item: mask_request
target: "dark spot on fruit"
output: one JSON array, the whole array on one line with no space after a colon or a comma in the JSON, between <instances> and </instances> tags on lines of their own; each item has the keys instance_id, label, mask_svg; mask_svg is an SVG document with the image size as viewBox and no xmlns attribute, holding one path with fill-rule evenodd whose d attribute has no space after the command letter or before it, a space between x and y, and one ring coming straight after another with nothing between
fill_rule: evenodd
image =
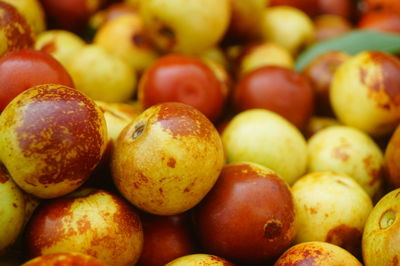
<instances>
[{"instance_id":1,"label":"dark spot on fruit","mask_svg":"<svg viewBox=\"0 0 400 266\"><path fill-rule=\"evenodd\" d=\"M12 204L14 208L17 208L19 206L15 203Z\"/></svg>"},{"instance_id":2,"label":"dark spot on fruit","mask_svg":"<svg viewBox=\"0 0 400 266\"><path fill-rule=\"evenodd\" d=\"M147 47L147 42L145 40L144 36L141 34L135 34L132 36L132 40L135 45L135 46L140 47Z\"/></svg>"},{"instance_id":3,"label":"dark spot on fruit","mask_svg":"<svg viewBox=\"0 0 400 266\"><path fill-rule=\"evenodd\" d=\"M371 179L368 184L369 186L373 186L374 184L382 179L384 170L382 166L377 169L378 168L373 168L372 164L373 164L372 158L371 154L363 159L363 163L368 172L371 177Z\"/></svg>"},{"instance_id":4,"label":"dark spot on fruit","mask_svg":"<svg viewBox=\"0 0 400 266\"><path fill-rule=\"evenodd\" d=\"M171 49L175 46L176 42L176 39L174 31L168 26L166 25L161 25L159 29L158 28L158 32L163 38L166 42L167 46L164 48Z\"/></svg>"},{"instance_id":5,"label":"dark spot on fruit","mask_svg":"<svg viewBox=\"0 0 400 266\"><path fill-rule=\"evenodd\" d=\"M397 256L394 256L392 260L392 266L398 266L399 265L399 261Z\"/></svg>"},{"instance_id":6,"label":"dark spot on fruit","mask_svg":"<svg viewBox=\"0 0 400 266\"><path fill-rule=\"evenodd\" d=\"M172 157L170 157L167 163L168 167L173 168L175 168L176 160Z\"/></svg>"},{"instance_id":7,"label":"dark spot on fruit","mask_svg":"<svg viewBox=\"0 0 400 266\"><path fill-rule=\"evenodd\" d=\"M0 184L5 183L9 180L9 176L6 173L4 169L4 166L3 166L1 167L0 168Z\"/></svg>"},{"instance_id":8,"label":"dark spot on fruit","mask_svg":"<svg viewBox=\"0 0 400 266\"><path fill-rule=\"evenodd\" d=\"M53 42L50 42L44 45L40 50L46 53L51 54L56 51L56 44L53 40Z\"/></svg>"},{"instance_id":9,"label":"dark spot on fruit","mask_svg":"<svg viewBox=\"0 0 400 266\"><path fill-rule=\"evenodd\" d=\"M310 213L312 214L316 214L317 212L318 211L314 208L310 208Z\"/></svg>"},{"instance_id":10,"label":"dark spot on fruit","mask_svg":"<svg viewBox=\"0 0 400 266\"><path fill-rule=\"evenodd\" d=\"M349 155L346 151L349 147L350 146L346 141L339 146L334 148L336 149L333 150L333 156L344 162L345 162L349 159Z\"/></svg>"},{"instance_id":11,"label":"dark spot on fruit","mask_svg":"<svg viewBox=\"0 0 400 266\"><path fill-rule=\"evenodd\" d=\"M159 191L162 196L163 194L163 189L161 188L159 188Z\"/></svg>"},{"instance_id":12,"label":"dark spot on fruit","mask_svg":"<svg viewBox=\"0 0 400 266\"><path fill-rule=\"evenodd\" d=\"M132 135L132 139L134 140L140 137L143 133L145 129L146 124L142 122L143 123L138 123L135 127L134 131Z\"/></svg>"},{"instance_id":13,"label":"dark spot on fruit","mask_svg":"<svg viewBox=\"0 0 400 266\"><path fill-rule=\"evenodd\" d=\"M325 241L339 246L349 251L356 256L360 254L361 250L361 243L362 233L356 228L354 228L344 224L342 224L330 230L328 233Z\"/></svg>"},{"instance_id":14,"label":"dark spot on fruit","mask_svg":"<svg viewBox=\"0 0 400 266\"><path fill-rule=\"evenodd\" d=\"M280 221L274 220L269 220L264 226L264 237L268 239L269 240L273 240L276 238L281 236L282 232L282 225Z\"/></svg>"},{"instance_id":15,"label":"dark spot on fruit","mask_svg":"<svg viewBox=\"0 0 400 266\"><path fill-rule=\"evenodd\" d=\"M335 182L339 184L344 186L348 186L348 184L339 179L336 179Z\"/></svg>"},{"instance_id":16,"label":"dark spot on fruit","mask_svg":"<svg viewBox=\"0 0 400 266\"><path fill-rule=\"evenodd\" d=\"M208 256L210 259L212 261L220 263L224 263L221 265L227 266L231 266L235 265L231 263L222 258L212 255L208 255ZM203 263L205 264L203 265L208 265L208 262L207 264Z\"/></svg>"},{"instance_id":17,"label":"dark spot on fruit","mask_svg":"<svg viewBox=\"0 0 400 266\"><path fill-rule=\"evenodd\" d=\"M87 231L91 229L89 228L91 228L89 219L87 215L84 215L81 219L77 221L78 230L81 234L86 232Z\"/></svg>"}]
</instances>

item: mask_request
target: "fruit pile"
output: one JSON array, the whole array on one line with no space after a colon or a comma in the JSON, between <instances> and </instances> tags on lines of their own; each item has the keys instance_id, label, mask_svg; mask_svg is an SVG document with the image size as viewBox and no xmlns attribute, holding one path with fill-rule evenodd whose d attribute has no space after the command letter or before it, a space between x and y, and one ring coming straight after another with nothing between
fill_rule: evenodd
<instances>
[{"instance_id":1,"label":"fruit pile","mask_svg":"<svg viewBox=\"0 0 400 266\"><path fill-rule=\"evenodd\" d=\"M270 265L400 265L400 32L400 0L51 0L0 0L0 266L16 266L85 265L89 266Z\"/></svg>"}]
</instances>

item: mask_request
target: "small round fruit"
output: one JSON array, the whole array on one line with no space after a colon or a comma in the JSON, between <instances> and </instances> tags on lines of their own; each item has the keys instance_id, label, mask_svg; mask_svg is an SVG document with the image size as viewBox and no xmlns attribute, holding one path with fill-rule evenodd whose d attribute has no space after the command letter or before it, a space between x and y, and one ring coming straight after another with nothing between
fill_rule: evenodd
<instances>
[{"instance_id":1,"label":"small round fruit","mask_svg":"<svg viewBox=\"0 0 400 266\"><path fill-rule=\"evenodd\" d=\"M144 243L142 252L139 260L136 266L155 266L164 265L173 260L186 255L193 254L195 250L194 237L190 229L190 217L188 213L170 216L158 216L146 214L141 214L141 219L143 227L144 237Z\"/></svg>"},{"instance_id":2,"label":"small round fruit","mask_svg":"<svg viewBox=\"0 0 400 266\"><path fill-rule=\"evenodd\" d=\"M214 254L245 265L269 261L277 257L290 246L295 236L295 217L293 201L290 189L286 182L273 171L260 165L252 163L229 164L224 167L218 180L213 188L202 202L195 209L194 222L202 245L210 254Z\"/></svg>"},{"instance_id":3,"label":"small round fruit","mask_svg":"<svg viewBox=\"0 0 400 266\"><path fill-rule=\"evenodd\" d=\"M204 265L211 266L233 266L235 265L222 258L214 255L204 254L193 254L191 255L187 255L176 259L166 264L165 266L206 266Z\"/></svg>"},{"instance_id":4,"label":"small round fruit","mask_svg":"<svg viewBox=\"0 0 400 266\"><path fill-rule=\"evenodd\" d=\"M247 161L257 163L273 170L286 181L291 184L305 172L307 163L307 150L306 141L298 129L282 117L277 114L267 110L259 109L252 109L240 113L233 117L233 118L225 128L222 135L222 139L228 162L236 162Z\"/></svg>"},{"instance_id":5,"label":"small round fruit","mask_svg":"<svg viewBox=\"0 0 400 266\"><path fill-rule=\"evenodd\" d=\"M68 61L74 53L85 46L85 42L77 35L71 32L63 30L50 30L43 32L36 38L35 45L35 49L50 54L62 64L62 65L67 66Z\"/></svg>"},{"instance_id":6,"label":"small round fruit","mask_svg":"<svg viewBox=\"0 0 400 266\"><path fill-rule=\"evenodd\" d=\"M400 258L400 246L398 243L400 236L400 189L396 189L385 195L375 206L371 212L366 223L363 235L362 242L363 260L366 266L372 266L376 265L387 266L398 265Z\"/></svg>"},{"instance_id":7,"label":"small round fruit","mask_svg":"<svg viewBox=\"0 0 400 266\"><path fill-rule=\"evenodd\" d=\"M160 58L151 66L145 72L140 80L138 92L138 99L144 109L156 104L167 102L180 102L194 107L201 112L211 120L216 120L221 113L227 95L223 85L217 78L213 72L206 64L196 57L176 54L171 54Z\"/></svg>"},{"instance_id":8,"label":"small round fruit","mask_svg":"<svg viewBox=\"0 0 400 266\"><path fill-rule=\"evenodd\" d=\"M0 112L19 94L28 89L34 86L44 84L58 84L70 87L74 87L71 77L61 64L51 56L46 53L29 49L24 49L22 50L10 52L0 58Z\"/></svg>"},{"instance_id":9,"label":"small round fruit","mask_svg":"<svg viewBox=\"0 0 400 266\"><path fill-rule=\"evenodd\" d=\"M400 12L398 13L391 11L371 11L363 14L358 23L358 28L368 30L374 30L398 34L400 33Z\"/></svg>"},{"instance_id":10,"label":"small round fruit","mask_svg":"<svg viewBox=\"0 0 400 266\"><path fill-rule=\"evenodd\" d=\"M344 18L340 16L334 15L321 15L314 19L316 41L319 42L327 40L336 38L352 30L352 26L349 21Z\"/></svg>"},{"instance_id":11,"label":"small round fruit","mask_svg":"<svg viewBox=\"0 0 400 266\"><path fill-rule=\"evenodd\" d=\"M343 265L352 266L362 266L362 264L350 253L344 249L335 245L329 243L316 241L307 242L298 244L285 251L275 263L274 266L302 265L334 266L339 266Z\"/></svg>"},{"instance_id":12,"label":"small round fruit","mask_svg":"<svg viewBox=\"0 0 400 266\"><path fill-rule=\"evenodd\" d=\"M323 241L334 244L346 249L356 256L360 255L361 247L361 238L365 223L372 208L372 201L368 195L354 180L349 177L331 172L312 172L302 177L292 186L292 190L297 218L297 228L296 243L312 241Z\"/></svg>"},{"instance_id":13,"label":"small round fruit","mask_svg":"<svg viewBox=\"0 0 400 266\"><path fill-rule=\"evenodd\" d=\"M78 252L93 256L107 265L121 266L134 265L140 256L143 244L143 232L140 218L130 205L119 197L102 190L87 189L65 198L53 199L42 205L35 212L26 229L26 238L27 250L30 258L53 253L66 252Z\"/></svg>"},{"instance_id":14,"label":"small round fruit","mask_svg":"<svg viewBox=\"0 0 400 266\"><path fill-rule=\"evenodd\" d=\"M31 29L25 18L21 15L17 9L12 5L2 1L0 1L0 56L4 55L6 52L11 51L32 47L34 43L34 37Z\"/></svg>"},{"instance_id":15,"label":"small round fruit","mask_svg":"<svg viewBox=\"0 0 400 266\"><path fill-rule=\"evenodd\" d=\"M284 67L272 66L265 66L245 74L239 81L233 93L233 104L238 111L256 108L263 108L275 112L288 120L300 129L303 129L313 112L314 102L314 93L309 83L301 74L297 73L293 70Z\"/></svg>"},{"instance_id":16,"label":"small round fruit","mask_svg":"<svg viewBox=\"0 0 400 266\"><path fill-rule=\"evenodd\" d=\"M23 264L22 266L68 266L72 265L91 266L105 266L107 265L92 256L80 253L72 252L67 253L56 253L44 255L34 258Z\"/></svg>"},{"instance_id":17,"label":"small round fruit","mask_svg":"<svg viewBox=\"0 0 400 266\"><path fill-rule=\"evenodd\" d=\"M190 106L179 103L165 103L150 107L133 120L121 133L116 143L112 161L112 173L114 182L121 193L125 197L133 204L144 211L160 215L171 215L181 213L193 207L208 193L216 181L224 163L224 156L222 143L219 134L213 125L201 112Z\"/></svg>"},{"instance_id":18,"label":"small round fruit","mask_svg":"<svg viewBox=\"0 0 400 266\"><path fill-rule=\"evenodd\" d=\"M0 208L0 256L7 252L7 248L13 244L22 230L24 222L25 214L25 202L24 198L23 193L17 186L11 178L5 171L3 168L0 168L0 193L1 197Z\"/></svg>"},{"instance_id":19,"label":"small round fruit","mask_svg":"<svg viewBox=\"0 0 400 266\"><path fill-rule=\"evenodd\" d=\"M400 188L400 128L398 125L397 128L391 137L386 147L384 156L385 172L385 177L389 184L395 188Z\"/></svg>"},{"instance_id":20,"label":"small round fruit","mask_svg":"<svg viewBox=\"0 0 400 266\"><path fill-rule=\"evenodd\" d=\"M216 45L223 36L228 27L230 19L230 0L170 0L166 1L162 0L147 0L140 3L140 12L150 37L161 50L186 53L197 53Z\"/></svg>"},{"instance_id":21,"label":"small round fruit","mask_svg":"<svg viewBox=\"0 0 400 266\"><path fill-rule=\"evenodd\" d=\"M317 114L328 115L332 115L333 112L330 101L329 94L331 82L336 71L338 67L348 59L351 57L347 54L340 51L330 51L322 54L318 56L309 63L302 72L305 77L307 77L312 87L315 94L315 105Z\"/></svg>"},{"instance_id":22,"label":"small round fruit","mask_svg":"<svg viewBox=\"0 0 400 266\"><path fill-rule=\"evenodd\" d=\"M74 89L65 86L53 84L46 84L33 87L20 94L5 108L0 117L0 158L16 183L25 191L41 198L49 198L58 197L74 190L86 181L92 171L100 161L107 144L107 130L103 113L91 99Z\"/></svg>"},{"instance_id":23,"label":"small round fruit","mask_svg":"<svg viewBox=\"0 0 400 266\"><path fill-rule=\"evenodd\" d=\"M379 51L364 51L352 57L339 66L333 77L330 89L330 101L337 118L344 124L358 128L373 136L379 136L386 135L392 132L398 124L400 120L400 60L393 56Z\"/></svg>"},{"instance_id":24,"label":"small round fruit","mask_svg":"<svg viewBox=\"0 0 400 266\"><path fill-rule=\"evenodd\" d=\"M134 96L136 89L136 74L123 60L108 52L102 47L98 45L92 44L80 49L72 55L67 64L67 69L72 77L77 89L84 93L94 100L110 102L122 102L130 100Z\"/></svg>"},{"instance_id":25,"label":"small round fruit","mask_svg":"<svg viewBox=\"0 0 400 266\"><path fill-rule=\"evenodd\" d=\"M286 48L293 54L295 54L308 45L315 41L315 29L312 20L305 13L298 9L288 6L277 6L265 9L262 24L262 38L279 44ZM285 27L282 27L282 23L284 23Z\"/></svg>"},{"instance_id":26,"label":"small round fruit","mask_svg":"<svg viewBox=\"0 0 400 266\"><path fill-rule=\"evenodd\" d=\"M308 172L325 171L334 171L340 174L347 175L352 178L367 192L370 197L374 199L381 196L383 177L383 167L384 161L382 151L372 138L363 132L354 128L346 126L332 126L320 131L310 138L308 144Z\"/></svg>"},{"instance_id":27,"label":"small round fruit","mask_svg":"<svg viewBox=\"0 0 400 266\"><path fill-rule=\"evenodd\" d=\"M328 127L333 126L340 125L340 123L335 119L330 117L316 116L312 116L304 131L304 136L308 139L320 131Z\"/></svg>"}]
</instances>

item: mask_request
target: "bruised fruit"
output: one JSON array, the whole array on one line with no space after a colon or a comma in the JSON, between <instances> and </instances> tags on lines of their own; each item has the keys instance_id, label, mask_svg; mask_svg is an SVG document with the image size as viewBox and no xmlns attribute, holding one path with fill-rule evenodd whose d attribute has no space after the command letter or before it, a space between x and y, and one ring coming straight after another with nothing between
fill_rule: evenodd
<instances>
[{"instance_id":1,"label":"bruised fruit","mask_svg":"<svg viewBox=\"0 0 400 266\"><path fill-rule=\"evenodd\" d=\"M33 87L20 94L5 108L0 117L0 158L16 183L25 191L41 198L49 198L58 197L74 190L84 182L101 159L107 143L107 130L103 113L91 99L74 89L65 86L53 84L46 84Z\"/></svg>"},{"instance_id":2,"label":"bruised fruit","mask_svg":"<svg viewBox=\"0 0 400 266\"><path fill-rule=\"evenodd\" d=\"M386 266L398 265L400 258L400 246L398 243L400 236L400 189L396 189L385 195L375 206L371 212L366 223L363 235L362 244L363 256L363 260L366 266L373 266L377 265Z\"/></svg>"},{"instance_id":3,"label":"bruised fruit","mask_svg":"<svg viewBox=\"0 0 400 266\"><path fill-rule=\"evenodd\" d=\"M274 266L302 265L329 266L340 266L344 265L351 266L362 266L362 264L350 253L344 249L332 244L324 242L316 241L307 242L298 244L294 246L289 249L275 262Z\"/></svg>"},{"instance_id":4,"label":"bruised fruit","mask_svg":"<svg viewBox=\"0 0 400 266\"><path fill-rule=\"evenodd\" d=\"M273 170L286 181L291 184L305 172L307 161L307 150L306 141L298 129L282 117L277 114L267 110L259 109L252 109L240 113L233 117L224 130L222 135L222 139L228 162L237 162L246 161L258 163Z\"/></svg>"},{"instance_id":5,"label":"bruised fruit","mask_svg":"<svg viewBox=\"0 0 400 266\"><path fill-rule=\"evenodd\" d=\"M190 106L179 103L165 103L150 107L138 116L129 124L122 131L116 143L112 161L112 172L114 182L121 194L137 207L147 212L160 215L171 215L183 212L193 207L208 193L216 181L224 163L224 156L222 143L219 134L213 125L201 112Z\"/></svg>"},{"instance_id":6,"label":"bruised fruit","mask_svg":"<svg viewBox=\"0 0 400 266\"><path fill-rule=\"evenodd\" d=\"M26 241L28 253L30 257L34 257L48 254L62 252L77 252L90 255L98 259L107 265L114 266L123 266L134 265L137 261L141 253L143 242L143 233L140 218L130 205L120 198L106 191L89 189L80 191L76 194L68 197L55 199L49 201L39 207L32 218L26 230Z\"/></svg>"},{"instance_id":7,"label":"bruised fruit","mask_svg":"<svg viewBox=\"0 0 400 266\"><path fill-rule=\"evenodd\" d=\"M349 251L355 256L359 256L361 251L361 239L365 223L372 208L372 201L368 195L354 180L349 177L331 172L312 172L299 179L292 187L292 191L297 218L297 228L296 243L311 241L325 241L339 246Z\"/></svg>"},{"instance_id":8,"label":"bruised fruit","mask_svg":"<svg viewBox=\"0 0 400 266\"><path fill-rule=\"evenodd\" d=\"M400 60L394 56L378 51L364 51L352 57L339 66L334 75L330 88L330 101L337 118L344 124L358 128L373 136L381 136L390 134L400 122Z\"/></svg>"},{"instance_id":9,"label":"bruised fruit","mask_svg":"<svg viewBox=\"0 0 400 266\"><path fill-rule=\"evenodd\" d=\"M239 262L243 265L268 261L277 257L291 245L295 235L295 217L293 201L290 189L286 182L273 171L260 165L252 163L229 164L224 167L216 184L206 197L195 209L195 216L194 221L202 246L211 254L215 254L235 262Z\"/></svg>"},{"instance_id":10,"label":"bruised fruit","mask_svg":"<svg viewBox=\"0 0 400 266\"><path fill-rule=\"evenodd\" d=\"M193 254L191 255L187 255L176 259L172 261L165 265L166 266L206 266L204 265L211 266L233 266L235 265L222 258L214 255L204 254Z\"/></svg>"},{"instance_id":11,"label":"bruised fruit","mask_svg":"<svg viewBox=\"0 0 400 266\"><path fill-rule=\"evenodd\" d=\"M334 171L337 173L347 175L355 180L367 192L370 197L375 199L381 197L383 178L383 165L384 161L382 151L372 138L363 132L354 128L346 126L332 126L316 133L308 142L308 172L325 171Z\"/></svg>"},{"instance_id":12,"label":"bruised fruit","mask_svg":"<svg viewBox=\"0 0 400 266\"><path fill-rule=\"evenodd\" d=\"M73 252L67 253L56 253L44 255L35 258L23 264L22 266L70 266L74 265L89 266L107 266L97 259L89 255Z\"/></svg>"}]
</instances>

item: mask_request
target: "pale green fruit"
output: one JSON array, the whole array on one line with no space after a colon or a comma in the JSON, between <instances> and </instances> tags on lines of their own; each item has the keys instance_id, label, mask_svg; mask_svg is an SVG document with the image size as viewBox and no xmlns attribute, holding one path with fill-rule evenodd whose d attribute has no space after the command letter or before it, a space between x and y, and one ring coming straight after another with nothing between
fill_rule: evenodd
<instances>
[{"instance_id":1,"label":"pale green fruit","mask_svg":"<svg viewBox=\"0 0 400 266\"><path fill-rule=\"evenodd\" d=\"M399 246L400 238L400 189L396 189L385 195L375 206L371 212L366 223L363 236L362 243L363 259L366 266L387 266L398 265L400 258L400 244Z\"/></svg>"},{"instance_id":2,"label":"pale green fruit","mask_svg":"<svg viewBox=\"0 0 400 266\"><path fill-rule=\"evenodd\" d=\"M35 42L35 49L45 52L50 54L62 64L66 66L68 61L74 53L85 46L85 42L77 35L71 32L63 30L50 30L41 33L37 38Z\"/></svg>"},{"instance_id":3,"label":"pale green fruit","mask_svg":"<svg viewBox=\"0 0 400 266\"><path fill-rule=\"evenodd\" d=\"M360 250L361 242L361 238L365 223L373 206L370 198L366 192L352 179L344 175L337 174L332 172L313 172L299 179L292 187L292 191L297 218L297 233L295 241L297 243L312 241L323 241L338 245L346 249L356 255Z\"/></svg>"},{"instance_id":4,"label":"pale green fruit","mask_svg":"<svg viewBox=\"0 0 400 266\"><path fill-rule=\"evenodd\" d=\"M133 71L143 71L158 58L158 55L153 48L145 35L145 32L142 19L138 14L127 14L108 21L103 24L97 32L94 38L94 43L99 45L111 53L122 59L130 66Z\"/></svg>"},{"instance_id":5,"label":"pale green fruit","mask_svg":"<svg viewBox=\"0 0 400 266\"><path fill-rule=\"evenodd\" d=\"M109 102L121 102L126 101L132 98L136 89L136 74L130 69L128 65L119 58L111 54L101 47L93 44L94 45L88 45L74 53L72 57L68 62L67 69L73 79L76 88L94 100L97 100Z\"/></svg>"},{"instance_id":6,"label":"pale green fruit","mask_svg":"<svg viewBox=\"0 0 400 266\"><path fill-rule=\"evenodd\" d=\"M308 172L323 171L334 171L340 174L347 175L355 180L368 193L370 197L379 196L378 194L382 188L382 183L383 179L382 172L384 160L382 152L373 139L363 132L354 128L346 126L331 126L316 133L308 142Z\"/></svg>"},{"instance_id":7,"label":"pale green fruit","mask_svg":"<svg viewBox=\"0 0 400 266\"><path fill-rule=\"evenodd\" d=\"M223 36L228 26L230 19L230 0L167 0L148 0L140 2L140 10L146 27L150 36L159 48L165 51L171 51L189 53L197 53L209 48L217 44Z\"/></svg>"},{"instance_id":8,"label":"pale green fruit","mask_svg":"<svg viewBox=\"0 0 400 266\"><path fill-rule=\"evenodd\" d=\"M1 197L0 206L0 255L5 252L7 248L15 242L23 227L25 215L25 203L23 193L17 186L12 179L1 170L0 173L0 193Z\"/></svg>"},{"instance_id":9,"label":"pale green fruit","mask_svg":"<svg viewBox=\"0 0 400 266\"><path fill-rule=\"evenodd\" d=\"M218 257L214 255L204 254L190 254L192 255L188 255L180 257L166 264L166 266L219 266L232 266L235 265L231 263L222 258Z\"/></svg>"},{"instance_id":10,"label":"pale green fruit","mask_svg":"<svg viewBox=\"0 0 400 266\"><path fill-rule=\"evenodd\" d=\"M395 57L391 55L376 51L364 51L347 60L341 64L334 74L330 89L330 100L334 111L338 119L344 124L358 128L373 136L378 136L390 134L400 122L400 61Z\"/></svg>"},{"instance_id":11,"label":"pale green fruit","mask_svg":"<svg viewBox=\"0 0 400 266\"><path fill-rule=\"evenodd\" d=\"M297 128L278 114L264 109L251 109L240 113L232 119L225 129L222 135L222 139L228 162L235 162L246 161L258 163L267 167L277 172L286 181L291 184L305 172L307 161L307 148L305 139Z\"/></svg>"},{"instance_id":12,"label":"pale green fruit","mask_svg":"<svg viewBox=\"0 0 400 266\"><path fill-rule=\"evenodd\" d=\"M287 6L277 6L268 8L264 11L261 29L262 38L279 44L288 49L292 54L296 54L300 49L314 42L315 38L315 29L312 20L302 11L293 7Z\"/></svg>"}]
</instances>

